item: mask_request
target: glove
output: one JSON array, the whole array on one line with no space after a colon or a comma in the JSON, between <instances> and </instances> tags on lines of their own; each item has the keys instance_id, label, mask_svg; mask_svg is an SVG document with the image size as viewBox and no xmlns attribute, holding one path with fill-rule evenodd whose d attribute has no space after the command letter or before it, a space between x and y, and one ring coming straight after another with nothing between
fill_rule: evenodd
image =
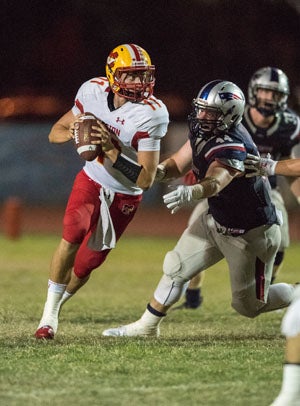
<instances>
[{"instance_id":1,"label":"glove","mask_svg":"<svg viewBox=\"0 0 300 406\"><path fill-rule=\"evenodd\" d=\"M277 164L278 161L275 161L270 158L270 154L268 154L266 158L262 158L251 154L247 154L247 158L244 162L245 169L252 171L254 172L248 173L244 176L248 178L256 176L270 176L275 174L275 168Z\"/></svg>"},{"instance_id":2,"label":"glove","mask_svg":"<svg viewBox=\"0 0 300 406\"><path fill-rule=\"evenodd\" d=\"M162 182L164 179L166 175L166 169L164 165L163 164L159 164L157 167L156 173L154 181L157 182Z\"/></svg>"},{"instance_id":3,"label":"glove","mask_svg":"<svg viewBox=\"0 0 300 406\"><path fill-rule=\"evenodd\" d=\"M187 204L193 200L193 186L188 186L180 185L177 189L167 194L163 195L164 204L168 207L167 208L171 210L171 214L173 214L177 212L181 207Z\"/></svg>"}]
</instances>

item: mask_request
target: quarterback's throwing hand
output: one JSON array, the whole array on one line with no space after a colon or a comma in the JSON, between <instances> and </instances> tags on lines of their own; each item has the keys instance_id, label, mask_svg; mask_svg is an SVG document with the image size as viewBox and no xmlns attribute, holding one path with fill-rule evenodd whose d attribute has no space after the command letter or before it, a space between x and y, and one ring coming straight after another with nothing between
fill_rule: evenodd
<instances>
[{"instance_id":1,"label":"quarterback's throwing hand","mask_svg":"<svg viewBox=\"0 0 300 406\"><path fill-rule=\"evenodd\" d=\"M193 187L189 186L180 185L177 189L167 194L163 195L164 204L166 205L168 209L170 209L172 214L176 213L181 207L187 204L193 200L192 193L192 188Z\"/></svg>"},{"instance_id":2,"label":"quarterback's throwing hand","mask_svg":"<svg viewBox=\"0 0 300 406\"><path fill-rule=\"evenodd\" d=\"M245 177L250 178L250 177L259 176L270 176L275 174L275 168L277 163L278 162L271 159L269 154L264 158L250 154L247 154L247 158L244 162L245 169L246 169L253 172L251 172L246 174Z\"/></svg>"}]
</instances>

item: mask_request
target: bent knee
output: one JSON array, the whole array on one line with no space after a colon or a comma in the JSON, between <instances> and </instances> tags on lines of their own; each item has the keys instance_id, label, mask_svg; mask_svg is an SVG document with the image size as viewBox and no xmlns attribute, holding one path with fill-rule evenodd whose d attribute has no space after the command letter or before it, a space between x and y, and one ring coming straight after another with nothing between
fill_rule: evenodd
<instances>
[{"instance_id":1,"label":"bent knee","mask_svg":"<svg viewBox=\"0 0 300 406\"><path fill-rule=\"evenodd\" d=\"M165 275L171 279L176 282L186 282L191 278L189 278L185 275L184 274L184 268L183 264L179 255L175 250L167 252L167 253L164 259L163 267L163 271Z\"/></svg>"},{"instance_id":2,"label":"bent knee","mask_svg":"<svg viewBox=\"0 0 300 406\"><path fill-rule=\"evenodd\" d=\"M254 318L256 317L260 314L260 310L255 306L247 301L239 300L233 300L231 304L232 308L237 311L237 312L243 316L250 318Z\"/></svg>"},{"instance_id":3,"label":"bent knee","mask_svg":"<svg viewBox=\"0 0 300 406\"><path fill-rule=\"evenodd\" d=\"M65 215L63 221L63 237L64 239L73 243L80 243L84 238L88 231L90 227L90 217L84 214L83 210L79 209L75 209L73 210L69 210Z\"/></svg>"}]
</instances>

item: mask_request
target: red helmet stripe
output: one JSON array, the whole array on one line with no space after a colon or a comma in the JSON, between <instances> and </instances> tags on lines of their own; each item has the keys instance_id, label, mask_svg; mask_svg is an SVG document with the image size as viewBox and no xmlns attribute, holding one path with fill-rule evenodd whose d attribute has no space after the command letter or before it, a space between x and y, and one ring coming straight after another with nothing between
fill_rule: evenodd
<instances>
[{"instance_id":1,"label":"red helmet stripe","mask_svg":"<svg viewBox=\"0 0 300 406\"><path fill-rule=\"evenodd\" d=\"M129 45L132 49L135 55L137 61L140 61L141 59L141 54L138 49L136 45L132 44L129 44Z\"/></svg>"}]
</instances>

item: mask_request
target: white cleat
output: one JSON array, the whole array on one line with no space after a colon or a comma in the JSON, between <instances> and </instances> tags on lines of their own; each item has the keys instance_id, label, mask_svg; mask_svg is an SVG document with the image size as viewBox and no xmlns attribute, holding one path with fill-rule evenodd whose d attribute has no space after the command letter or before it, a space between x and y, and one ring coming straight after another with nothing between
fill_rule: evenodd
<instances>
[{"instance_id":1,"label":"white cleat","mask_svg":"<svg viewBox=\"0 0 300 406\"><path fill-rule=\"evenodd\" d=\"M119 337L130 337L139 336L144 337L148 336L159 337L160 333L159 326L150 326L152 327L147 326L147 327L142 325L140 321L139 320L135 322L127 325L126 325L115 328L108 329L103 331L102 335L104 336Z\"/></svg>"}]
</instances>

